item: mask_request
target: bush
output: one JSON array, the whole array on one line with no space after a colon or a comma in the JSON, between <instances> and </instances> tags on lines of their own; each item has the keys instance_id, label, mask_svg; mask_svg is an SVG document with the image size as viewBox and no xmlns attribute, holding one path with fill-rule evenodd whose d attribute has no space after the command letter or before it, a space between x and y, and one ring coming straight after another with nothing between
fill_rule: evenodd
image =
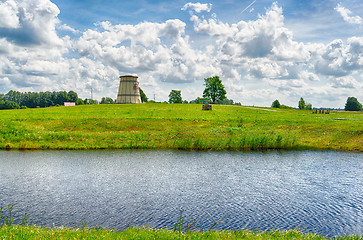
<instances>
[{"instance_id":1,"label":"bush","mask_svg":"<svg viewBox=\"0 0 363 240\"><path fill-rule=\"evenodd\" d=\"M280 105L280 108L283 109L293 109L293 107L288 106L284 105Z\"/></svg>"}]
</instances>

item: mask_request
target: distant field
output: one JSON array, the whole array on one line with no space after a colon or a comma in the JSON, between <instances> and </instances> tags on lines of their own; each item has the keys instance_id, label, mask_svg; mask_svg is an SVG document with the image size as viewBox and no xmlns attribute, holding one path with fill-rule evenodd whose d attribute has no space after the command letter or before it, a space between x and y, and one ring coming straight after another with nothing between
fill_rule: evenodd
<instances>
[{"instance_id":1,"label":"distant field","mask_svg":"<svg viewBox=\"0 0 363 240\"><path fill-rule=\"evenodd\" d=\"M237 106L214 105L212 111L202 111L202 105L194 104L167 104L150 103L144 104L86 105L81 106L10 110L0 110L0 149L138 149L162 149L233 150L294 149L333 150L363 151L363 112L332 112L328 114L312 114L312 111L290 110Z\"/></svg>"}]
</instances>

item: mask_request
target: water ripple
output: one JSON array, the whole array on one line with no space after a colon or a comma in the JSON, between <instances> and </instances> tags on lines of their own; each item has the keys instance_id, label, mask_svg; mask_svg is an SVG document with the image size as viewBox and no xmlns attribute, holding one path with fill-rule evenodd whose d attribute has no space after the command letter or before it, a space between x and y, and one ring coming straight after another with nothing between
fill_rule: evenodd
<instances>
[{"instance_id":1,"label":"water ripple","mask_svg":"<svg viewBox=\"0 0 363 240\"><path fill-rule=\"evenodd\" d=\"M215 229L238 229L242 228L266 230L299 228L307 232L314 232L331 237L342 234L363 234L363 168L362 153L322 152L284 152L250 153L158 151L131 151L55 152L51 151L23 152L11 152L0 152L0 207L5 207L9 204L13 204L21 211L28 207L31 222L40 225L52 226L67 225L79 227L84 220L91 226L98 226L121 229L130 226L145 226L172 229L180 216L180 210L184 210L182 216L194 222L194 229L208 229L220 220Z\"/></svg>"}]
</instances>

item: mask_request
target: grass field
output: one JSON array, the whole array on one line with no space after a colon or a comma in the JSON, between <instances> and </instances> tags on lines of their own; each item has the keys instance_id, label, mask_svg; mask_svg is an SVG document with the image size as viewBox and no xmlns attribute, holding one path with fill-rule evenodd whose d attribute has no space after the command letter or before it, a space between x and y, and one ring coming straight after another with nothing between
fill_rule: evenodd
<instances>
[{"instance_id":1,"label":"grass field","mask_svg":"<svg viewBox=\"0 0 363 240\"><path fill-rule=\"evenodd\" d=\"M59 228L48 228L33 226L5 226L0 228L0 237L6 237L3 239L163 239L167 240L176 239L230 239L267 240L281 239L290 240L299 240L303 239L316 240L324 240L328 238L314 234L305 234L297 230L281 231L255 232L246 230L228 231L200 231L182 232L158 229L140 228L131 228L121 231L117 231L102 229L81 229ZM362 236L340 236L333 239L342 240L359 240L363 239Z\"/></svg>"},{"instance_id":2,"label":"grass field","mask_svg":"<svg viewBox=\"0 0 363 240\"><path fill-rule=\"evenodd\" d=\"M359 151L363 151L363 112L332 112L328 114L314 114L310 111L263 108L239 106L213 105L213 111L202 111L202 105L194 104L171 104L149 103L145 104L82 105L84 106L9 110L0 110L0 149L130 149L156 149L237 150L296 149Z\"/></svg>"}]
</instances>

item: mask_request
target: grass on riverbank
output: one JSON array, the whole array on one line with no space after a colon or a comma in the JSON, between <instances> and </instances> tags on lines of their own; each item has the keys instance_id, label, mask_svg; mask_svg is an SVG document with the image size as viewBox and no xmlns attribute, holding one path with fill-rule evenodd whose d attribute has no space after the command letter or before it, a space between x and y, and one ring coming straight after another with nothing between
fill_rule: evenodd
<instances>
[{"instance_id":1,"label":"grass on riverbank","mask_svg":"<svg viewBox=\"0 0 363 240\"><path fill-rule=\"evenodd\" d=\"M314 234L305 234L298 230L280 231L272 231L256 232L245 230L229 231L231 230L221 231L203 231L181 232L168 230L144 228L129 228L125 230L118 231L103 229L97 229L93 228L89 229L53 228L48 228L33 226L16 226L6 226L0 227L0 237L3 239L169 239L238 239L261 240L269 239L270 240L276 239L297 240L303 239L316 240L324 240L329 238ZM333 239L346 240L359 240L363 239L362 236L340 236Z\"/></svg>"},{"instance_id":2,"label":"grass on riverbank","mask_svg":"<svg viewBox=\"0 0 363 240\"><path fill-rule=\"evenodd\" d=\"M148 104L88 105L84 106L10 110L0 110L0 149L134 149L138 148L147 149L163 149L232 150L293 149L338 150L363 151L363 112L332 112L328 114L313 114L309 111L215 105L212 111L202 111L202 106L195 104ZM354 119L352 120L337 120L339 119Z\"/></svg>"}]
</instances>

